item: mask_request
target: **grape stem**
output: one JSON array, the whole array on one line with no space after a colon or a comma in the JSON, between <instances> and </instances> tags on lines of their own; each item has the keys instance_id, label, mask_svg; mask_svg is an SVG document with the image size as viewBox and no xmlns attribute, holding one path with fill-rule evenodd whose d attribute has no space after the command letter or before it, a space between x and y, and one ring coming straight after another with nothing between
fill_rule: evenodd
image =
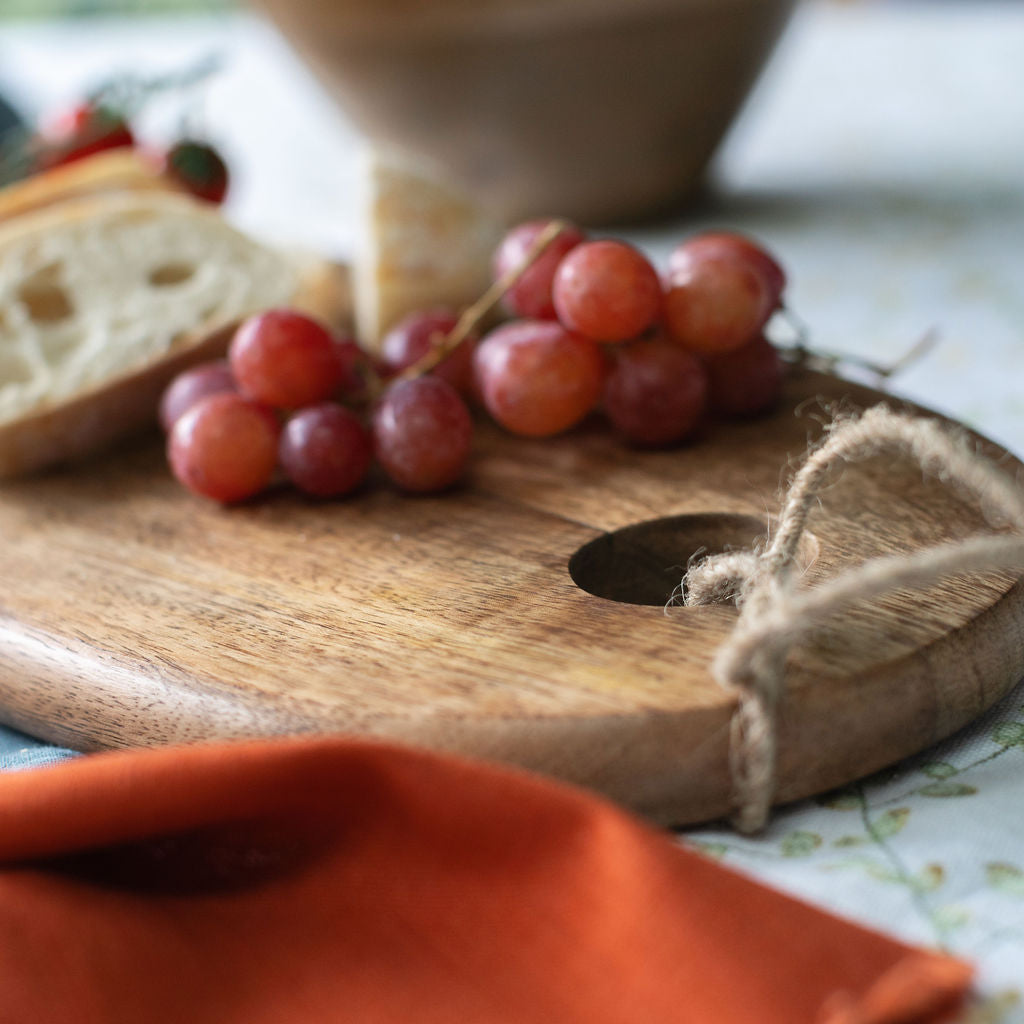
<instances>
[{"instance_id":1,"label":"grape stem","mask_svg":"<svg viewBox=\"0 0 1024 1024\"><path fill-rule=\"evenodd\" d=\"M566 221L553 218L536 238L521 262L496 280L477 301L465 308L452 330L445 335L438 333L435 337L433 346L426 354L395 377L396 382L412 379L430 372L454 351L468 337L557 237L569 226Z\"/></svg>"},{"instance_id":2,"label":"grape stem","mask_svg":"<svg viewBox=\"0 0 1024 1024\"><path fill-rule=\"evenodd\" d=\"M908 350L891 362L882 364L853 354L833 353L811 348L807 343L808 330L789 309L783 307L782 312L797 336L794 344L780 348L782 355L791 364L800 367L829 373L833 373L843 365L854 367L869 373L884 383L927 355L938 343L938 332L933 328L929 329Z\"/></svg>"}]
</instances>

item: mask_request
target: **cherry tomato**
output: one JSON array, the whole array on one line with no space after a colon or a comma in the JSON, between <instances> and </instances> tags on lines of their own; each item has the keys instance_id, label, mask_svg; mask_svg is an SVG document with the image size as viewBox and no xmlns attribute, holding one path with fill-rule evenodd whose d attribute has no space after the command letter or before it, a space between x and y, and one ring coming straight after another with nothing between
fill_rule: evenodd
<instances>
[{"instance_id":1,"label":"cherry tomato","mask_svg":"<svg viewBox=\"0 0 1024 1024\"><path fill-rule=\"evenodd\" d=\"M210 144L190 139L181 139L164 154L163 173L178 183L196 197L214 204L222 204L227 194L230 178L227 166L221 155Z\"/></svg>"},{"instance_id":2,"label":"cherry tomato","mask_svg":"<svg viewBox=\"0 0 1024 1024\"><path fill-rule=\"evenodd\" d=\"M83 103L60 115L43 135L39 161L42 169L65 165L106 150L134 146L135 139L128 122L117 112L106 106Z\"/></svg>"}]
</instances>

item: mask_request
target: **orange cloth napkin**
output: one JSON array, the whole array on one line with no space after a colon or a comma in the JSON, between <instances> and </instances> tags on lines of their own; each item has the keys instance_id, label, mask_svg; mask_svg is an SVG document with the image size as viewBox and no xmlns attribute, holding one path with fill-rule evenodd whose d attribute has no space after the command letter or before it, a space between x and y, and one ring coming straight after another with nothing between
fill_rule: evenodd
<instances>
[{"instance_id":1,"label":"orange cloth napkin","mask_svg":"<svg viewBox=\"0 0 1024 1024\"><path fill-rule=\"evenodd\" d=\"M299 739L222 744L100 755L0 778L0 1021L90 1024L319 1024L656 1024L918 1024L942 1020L969 986L970 969L952 958L913 949L795 901L731 872L589 794L513 770L371 742Z\"/></svg>"}]
</instances>

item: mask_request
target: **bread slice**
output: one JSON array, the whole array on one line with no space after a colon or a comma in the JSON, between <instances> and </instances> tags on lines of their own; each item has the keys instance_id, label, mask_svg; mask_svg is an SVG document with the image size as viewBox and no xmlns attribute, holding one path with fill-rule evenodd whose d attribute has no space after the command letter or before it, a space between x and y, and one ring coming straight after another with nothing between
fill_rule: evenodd
<instances>
[{"instance_id":1,"label":"bread slice","mask_svg":"<svg viewBox=\"0 0 1024 1024\"><path fill-rule=\"evenodd\" d=\"M231 227L215 209L184 197L148 190L64 202L0 224L0 478L26 473L92 452L154 422L161 391L176 373L192 364L224 354L233 325L246 316L274 306L290 305L321 316L335 312L339 301L323 266L264 247Z\"/></svg>"},{"instance_id":2,"label":"bread slice","mask_svg":"<svg viewBox=\"0 0 1024 1024\"><path fill-rule=\"evenodd\" d=\"M0 222L61 202L86 196L131 191L183 192L184 191L134 148L125 147L98 153L15 182L0 189Z\"/></svg>"},{"instance_id":3,"label":"bread slice","mask_svg":"<svg viewBox=\"0 0 1024 1024\"><path fill-rule=\"evenodd\" d=\"M353 263L353 296L356 330L361 343L371 351L377 350L385 332L405 315L418 309L447 305L458 310L478 299L491 282L492 257L506 227L436 167L394 148L376 147L366 149L362 159L360 223Z\"/></svg>"}]
</instances>

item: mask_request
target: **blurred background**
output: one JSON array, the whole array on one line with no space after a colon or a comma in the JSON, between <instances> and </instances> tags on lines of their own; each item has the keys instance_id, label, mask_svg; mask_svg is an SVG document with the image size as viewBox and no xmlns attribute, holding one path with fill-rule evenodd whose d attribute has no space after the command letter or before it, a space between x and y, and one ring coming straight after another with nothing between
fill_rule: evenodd
<instances>
[{"instance_id":1,"label":"blurred background","mask_svg":"<svg viewBox=\"0 0 1024 1024\"><path fill-rule=\"evenodd\" d=\"M0 6L0 16L11 18L39 18L72 17L99 15L132 15L162 13L174 14L199 11L204 12L214 12L228 10L237 6L232 0L5 0Z\"/></svg>"}]
</instances>

